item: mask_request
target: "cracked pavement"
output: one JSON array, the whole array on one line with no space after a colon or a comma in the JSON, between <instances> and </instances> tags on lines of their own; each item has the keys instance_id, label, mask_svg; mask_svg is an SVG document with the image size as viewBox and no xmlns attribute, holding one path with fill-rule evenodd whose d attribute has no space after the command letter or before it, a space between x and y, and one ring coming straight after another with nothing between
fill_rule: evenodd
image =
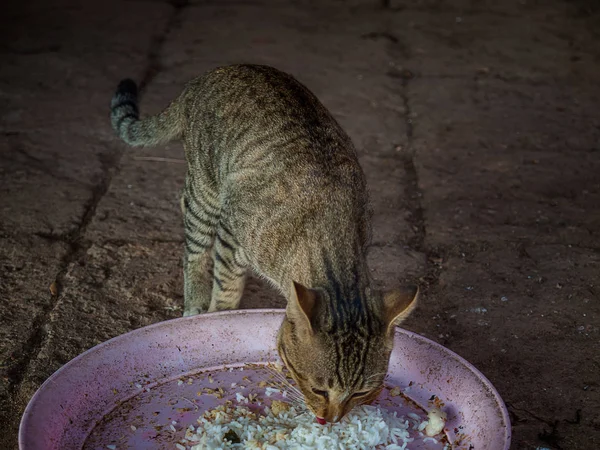
<instances>
[{"instance_id":1,"label":"cracked pavement","mask_svg":"<svg viewBox=\"0 0 600 450\"><path fill-rule=\"evenodd\" d=\"M367 177L375 212L370 264L378 285L388 287L417 278L424 291L419 309L403 326L441 343L470 361L492 381L509 407L513 426L513 449L547 448L585 450L600 448L600 176L600 33L600 10L592 1L574 0L484 2L424 0L226 1L144 0L89 2L62 0L19 2L9 0L0 19L0 312L0 422L7 431L0 436L0 448L16 448L17 423L28 400L43 381L66 362L92 346L130 330L182 315L182 227L178 199L185 172L180 144L141 150L126 149L113 135L108 118L109 100L120 78L134 77L143 87L142 114L157 113L180 92L185 82L215 65L242 62L269 64L293 74L324 102L355 142ZM244 307L283 307L285 302L258 280L251 279L243 303Z\"/></svg>"}]
</instances>

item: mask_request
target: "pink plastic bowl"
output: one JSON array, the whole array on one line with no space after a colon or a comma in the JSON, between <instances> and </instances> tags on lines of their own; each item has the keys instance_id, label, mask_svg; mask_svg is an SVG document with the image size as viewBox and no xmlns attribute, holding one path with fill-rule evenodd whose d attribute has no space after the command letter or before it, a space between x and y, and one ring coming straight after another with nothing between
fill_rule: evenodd
<instances>
[{"instance_id":1,"label":"pink plastic bowl","mask_svg":"<svg viewBox=\"0 0 600 450\"><path fill-rule=\"evenodd\" d=\"M186 392L198 388L194 383L209 383L199 373L219 369L232 379L241 380L243 364L278 360L275 346L276 334L283 317L283 310L246 310L208 314L171 320L136 330L110 340L83 353L58 370L43 384L30 401L21 420L19 435L19 449L34 450L106 448L108 443L117 442L116 448L175 448L176 437L141 431L153 417L162 418L169 428L172 420L178 425L177 433L184 433L186 423L193 423L206 407L214 407L220 400L202 400L200 408L188 398L195 394ZM405 389L406 395L423 408L429 409L433 394L442 402L447 413L446 434L454 448L478 450L508 450L510 445L511 429L506 407L491 383L475 368L453 352L421 336L398 328L387 383ZM111 429L106 423L117 423L120 429Z\"/></svg>"}]
</instances>

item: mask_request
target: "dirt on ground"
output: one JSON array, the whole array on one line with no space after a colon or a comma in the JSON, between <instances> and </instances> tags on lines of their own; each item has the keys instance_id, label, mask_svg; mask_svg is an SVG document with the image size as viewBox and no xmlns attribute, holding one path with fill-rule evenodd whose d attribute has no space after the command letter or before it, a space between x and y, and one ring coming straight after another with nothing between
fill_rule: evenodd
<instances>
[{"instance_id":1,"label":"dirt on ground","mask_svg":"<svg viewBox=\"0 0 600 450\"><path fill-rule=\"evenodd\" d=\"M128 149L114 137L108 118L109 100L120 78L131 77L143 84L142 113L159 112L180 92L185 82L216 65L240 62L267 64L292 73L321 99L355 141L367 177L375 213L370 262L376 282L385 288L416 279L424 291L419 308L402 326L437 341L467 359L489 378L506 402L513 426L513 449L600 449L600 9L594 1L350 0L304 1L105 0L101 2L66 0L7 1L0 16L0 425L0 449L16 449L18 421L30 397L47 377L78 354L121 333L182 315L182 224L178 201L185 173L180 144L140 150ZM243 307L284 307L284 300L259 281L251 279Z\"/></svg>"}]
</instances>

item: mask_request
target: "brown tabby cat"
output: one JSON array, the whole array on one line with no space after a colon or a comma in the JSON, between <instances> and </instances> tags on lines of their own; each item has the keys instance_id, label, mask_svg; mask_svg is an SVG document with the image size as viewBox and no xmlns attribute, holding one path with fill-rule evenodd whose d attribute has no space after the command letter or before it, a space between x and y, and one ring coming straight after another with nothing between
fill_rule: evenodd
<instances>
[{"instance_id":1,"label":"brown tabby cat","mask_svg":"<svg viewBox=\"0 0 600 450\"><path fill-rule=\"evenodd\" d=\"M388 368L394 325L405 318L415 306L418 290L413 287L383 294L372 289L366 259L370 235L370 217L365 179L351 141L332 116L310 91L291 76L269 67L254 65L234 65L215 69L189 82L180 96L158 115L139 120L136 84L130 80L122 80L112 100L111 124L122 140L133 146L157 145L178 138L183 140L188 168L182 202L186 236L184 261L185 293L185 315L238 308L248 269L265 278L283 294L288 301L285 318L278 334L278 351L304 395L308 408L321 420L337 422L356 405L370 402L379 394Z\"/></svg>"}]
</instances>

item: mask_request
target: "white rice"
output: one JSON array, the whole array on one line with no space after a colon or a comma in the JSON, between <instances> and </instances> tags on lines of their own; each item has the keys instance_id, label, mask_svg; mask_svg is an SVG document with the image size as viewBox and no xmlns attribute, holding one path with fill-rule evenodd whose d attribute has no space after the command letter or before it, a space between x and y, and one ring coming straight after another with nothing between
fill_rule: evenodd
<instances>
[{"instance_id":1,"label":"white rice","mask_svg":"<svg viewBox=\"0 0 600 450\"><path fill-rule=\"evenodd\" d=\"M220 449L228 448L274 450L286 448L291 450L312 449L328 450L332 448L354 450L370 448L377 448L389 450L404 450L413 439L409 435L409 425L416 426L415 420L403 417L372 406L364 406L353 409L340 423L323 425L316 423L315 418L311 413L300 413L293 407L275 416L268 407L263 415L257 415L244 406L235 406L230 402L205 413L198 420L199 425L195 431L188 429L185 437L192 443L191 450ZM240 439L240 443L233 444L224 441L224 435L232 429Z\"/></svg>"},{"instance_id":2,"label":"white rice","mask_svg":"<svg viewBox=\"0 0 600 450\"><path fill-rule=\"evenodd\" d=\"M281 390L275 388L269 387L268 386L265 390L266 395L269 397L274 394L281 394Z\"/></svg>"},{"instance_id":3,"label":"white rice","mask_svg":"<svg viewBox=\"0 0 600 450\"><path fill-rule=\"evenodd\" d=\"M427 424L425 428L425 434L430 437L437 435L442 432L447 418L447 414L439 409L435 408L428 412L428 419Z\"/></svg>"}]
</instances>

